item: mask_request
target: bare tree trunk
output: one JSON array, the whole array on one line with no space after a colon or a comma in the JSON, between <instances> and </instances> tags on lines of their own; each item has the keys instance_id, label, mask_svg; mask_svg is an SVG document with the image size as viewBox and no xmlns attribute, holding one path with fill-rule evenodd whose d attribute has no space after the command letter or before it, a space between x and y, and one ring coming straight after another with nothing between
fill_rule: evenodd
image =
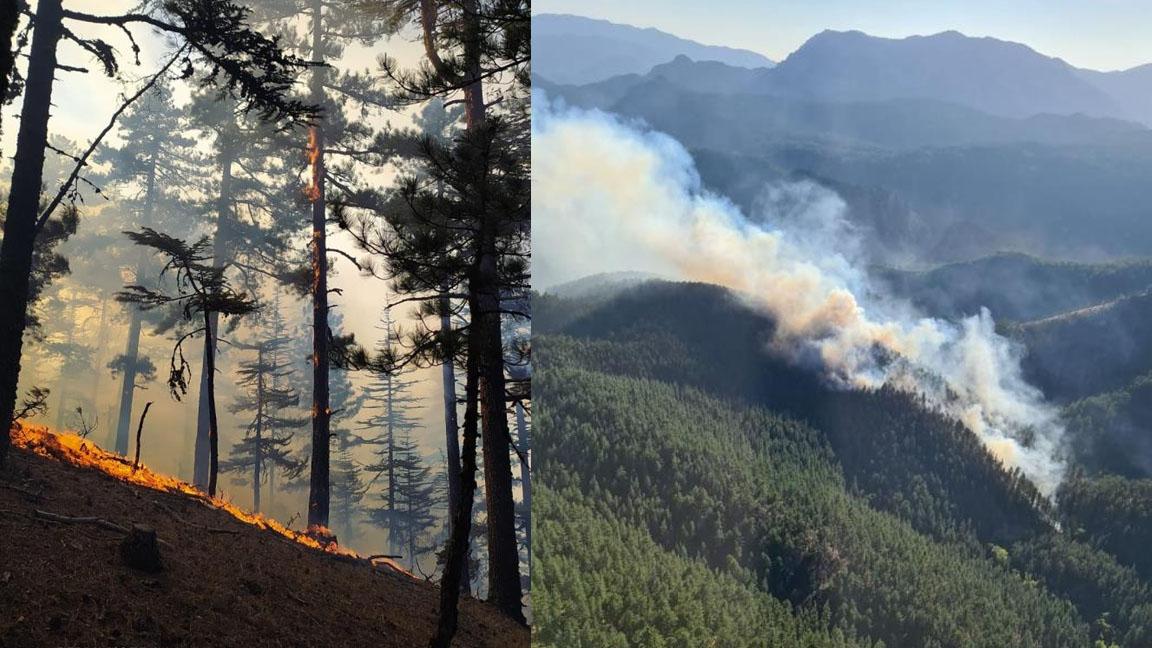
<instances>
[{"instance_id":1,"label":"bare tree trunk","mask_svg":"<svg viewBox=\"0 0 1152 648\"><path fill-rule=\"evenodd\" d=\"M255 433L256 439L253 478L253 507L255 512L259 513L261 509L261 487L263 455L263 447L262 443L264 415L264 375L263 371L264 361L264 347L261 343L258 347L258 355L257 366L261 368L260 372L257 376L257 415Z\"/></svg>"},{"instance_id":2,"label":"bare tree trunk","mask_svg":"<svg viewBox=\"0 0 1152 648\"><path fill-rule=\"evenodd\" d=\"M135 391L135 385L138 372L139 348L141 333L142 316L139 306L135 304L128 304L130 315L130 323L124 356L125 363L121 389L116 435L115 452L126 456L128 449L129 431ZM155 202L156 169L158 153L154 148L151 158L146 183L145 206L141 220L147 225L151 225ZM142 254L137 267L134 280L138 285L142 283L146 265Z\"/></svg>"},{"instance_id":3,"label":"bare tree trunk","mask_svg":"<svg viewBox=\"0 0 1152 648\"><path fill-rule=\"evenodd\" d=\"M209 326L204 335L210 340L210 345L205 345L198 398L197 430L194 453L194 485L202 489L207 487L210 477L212 457L211 440L214 415L210 401L213 396L214 377L207 370L210 357L214 367L217 349L218 313L213 312L208 315ZM235 234L233 230L232 191L235 153L232 149L232 142L222 142L220 158L221 171L220 192L217 203L217 221L213 244L213 262L220 267L231 263L232 238Z\"/></svg>"},{"instance_id":4,"label":"bare tree trunk","mask_svg":"<svg viewBox=\"0 0 1152 648\"><path fill-rule=\"evenodd\" d=\"M128 451L130 422L135 392L135 384L136 380L142 317L139 308L136 304L129 304L130 320L126 350L124 354L125 360L122 379L117 427L115 439L115 452L122 455L127 455Z\"/></svg>"},{"instance_id":5,"label":"bare tree trunk","mask_svg":"<svg viewBox=\"0 0 1152 648\"><path fill-rule=\"evenodd\" d=\"M319 118L310 131L313 149L312 244L313 355L312 449L308 517L308 525L328 525L330 504L330 425L328 300L325 197L324 132ZM323 15L324 3L320 0L314 0L312 4L312 57L314 61L322 61ZM312 101L318 105L323 101L322 71L317 67L311 78Z\"/></svg>"},{"instance_id":6,"label":"bare tree trunk","mask_svg":"<svg viewBox=\"0 0 1152 648\"><path fill-rule=\"evenodd\" d=\"M217 478L219 467L217 415L214 390L215 380L215 337L209 334L213 330L212 321L214 313L205 312L203 318L205 327L204 348L205 363L204 374L207 379L207 390L209 425L209 448L210 454L208 484L208 495L212 497L216 495Z\"/></svg>"},{"instance_id":7,"label":"bare tree trunk","mask_svg":"<svg viewBox=\"0 0 1152 648\"><path fill-rule=\"evenodd\" d=\"M62 26L62 0L41 0L38 4L30 54L15 158L0 254L0 318L0 465L4 464L10 443L10 431L15 413L23 339L29 305L29 292L45 152L47 142L53 80L57 64L56 49Z\"/></svg>"},{"instance_id":8,"label":"bare tree trunk","mask_svg":"<svg viewBox=\"0 0 1152 648\"><path fill-rule=\"evenodd\" d=\"M72 377L69 372L68 359L66 356L62 361L58 376L56 389L58 402L54 424L54 428L58 431L64 431L64 415L69 394L68 386ZM69 302L64 318L68 327L65 348L69 351L73 348L75 325L75 314L76 310L74 302Z\"/></svg>"},{"instance_id":9,"label":"bare tree trunk","mask_svg":"<svg viewBox=\"0 0 1152 648\"><path fill-rule=\"evenodd\" d=\"M463 431L462 464L460 476L461 489L459 505L453 512L454 519L451 529L444 572L440 585L440 605L437 632L430 644L430 648L449 648L457 629L459 597L467 559L472 526L472 505L476 489L478 418L478 365L476 355L470 352L466 360L465 407ZM470 341L476 337L470 329Z\"/></svg>"},{"instance_id":10,"label":"bare tree trunk","mask_svg":"<svg viewBox=\"0 0 1152 648\"><path fill-rule=\"evenodd\" d=\"M442 386L445 429L445 444L446 450L449 512L455 512L459 506L461 496L460 434L459 423L457 417L457 402L454 360L454 350L448 350L445 361L442 366ZM450 301L447 294L442 294L439 301L441 331L446 333L452 330ZM463 566L463 573L460 580L462 593L470 593L470 580L468 555L466 554ZM454 521L450 513L448 524L448 534L450 538Z\"/></svg>"},{"instance_id":11,"label":"bare tree trunk","mask_svg":"<svg viewBox=\"0 0 1152 648\"><path fill-rule=\"evenodd\" d=\"M522 493L522 502L524 530L524 541L527 557L527 569L529 577L529 585L532 566L532 532L531 495L532 491L531 482L531 467L529 462L521 460L520 465L520 474ZM525 458L531 459L531 433L527 421L523 402L517 401L515 405L515 410L519 444L521 452Z\"/></svg>"}]
</instances>

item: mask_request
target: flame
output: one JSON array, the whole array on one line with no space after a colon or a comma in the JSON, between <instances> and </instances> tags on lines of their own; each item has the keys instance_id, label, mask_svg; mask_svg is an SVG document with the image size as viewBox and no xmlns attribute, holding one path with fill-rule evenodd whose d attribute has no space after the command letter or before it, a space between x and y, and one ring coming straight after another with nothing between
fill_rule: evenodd
<instances>
[{"instance_id":1,"label":"flame","mask_svg":"<svg viewBox=\"0 0 1152 648\"><path fill-rule=\"evenodd\" d=\"M359 559L359 555L350 549L339 546L334 535L327 528L317 525L310 526L306 532L299 532L288 528L278 521L260 514L246 511L219 497L212 498L194 486L171 476L153 472L142 464L134 471L132 461L117 454L105 451L90 441L73 434L52 432L47 427L18 424L12 428L12 442L14 446L37 455L85 468L98 470L120 481L167 493L178 493L197 498L230 514L238 520L264 530L272 531L300 544L328 553ZM383 563L397 571L409 576L413 575L390 559L374 559L373 563Z\"/></svg>"},{"instance_id":2,"label":"flame","mask_svg":"<svg viewBox=\"0 0 1152 648\"><path fill-rule=\"evenodd\" d=\"M309 128L308 143L308 156L310 171L310 185L305 189L305 193L310 202L314 202L320 198L320 186L322 171L320 158L321 154L321 150L319 142L319 130L315 127Z\"/></svg>"}]
</instances>

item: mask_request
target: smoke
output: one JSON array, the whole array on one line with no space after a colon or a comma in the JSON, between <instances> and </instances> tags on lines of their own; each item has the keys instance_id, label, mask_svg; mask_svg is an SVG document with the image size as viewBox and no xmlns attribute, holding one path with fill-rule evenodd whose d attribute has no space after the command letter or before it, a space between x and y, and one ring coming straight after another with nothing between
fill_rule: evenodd
<instances>
[{"instance_id":1,"label":"smoke","mask_svg":"<svg viewBox=\"0 0 1152 648\"><path fill-rule=\"evenodd\" d=\"M987 310L955 323L921 316L910 305L884 294L868 277L855 233L845 218L845 205L836 194L811 182L779 184L766 189L762 213L746 216L728 200L704 190L689 153L672 138L598 111L585 111L551 105L541 93L534 102L533 141L533 215L536 279L541 288L603 271L636 271L727 286L777 323L772 351L822 371L830 382L845 387L878 387L886 384L923 394L937 408L960 420L1007 466L1017 467L1049 496L1060 483L1065 467L1056 454L1063 431L1056 412L1021 375L1019 346L998 334Z\"/></svg>"}]
</instances>

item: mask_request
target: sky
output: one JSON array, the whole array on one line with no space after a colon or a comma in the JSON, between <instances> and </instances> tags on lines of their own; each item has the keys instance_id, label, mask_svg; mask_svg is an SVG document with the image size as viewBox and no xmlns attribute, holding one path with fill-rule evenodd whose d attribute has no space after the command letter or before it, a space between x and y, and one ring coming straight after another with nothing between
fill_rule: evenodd
<instances>
[{"instance_id":1,"label":"sky","mask_svg":"<svg viewBox=\"0 0 1152 648\"><path fill-rule=\"evenodd\" d=\"M1077 67L1108 71L1152 63L1152 40L1148 36L1152 5L1146 0L1011 0L891 0L879 1L853 0L725 0L721 3L685 0L534 0L533 9L535 13L568 13L637 26L655 28L705 44L730 46L759 52L778 62L822 30L859 30L875 36L902 37L956 30L970 36L989 36L1025 44L1046 55L1058 57Z\"/></svg>"}]
</instances>

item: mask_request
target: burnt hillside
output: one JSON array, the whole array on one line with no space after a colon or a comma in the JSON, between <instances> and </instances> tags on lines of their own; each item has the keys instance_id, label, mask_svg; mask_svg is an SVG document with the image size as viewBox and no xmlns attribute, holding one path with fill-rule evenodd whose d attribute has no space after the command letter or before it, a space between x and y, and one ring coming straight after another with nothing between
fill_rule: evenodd
<instances>
[{"instance_id":1,"label":"burnt hillside","mask_svg":"<svg viewBox=\"0 0 1152 648\"><path fill-rule=\"evenodd\" d=\"M42 646L341 646L406 647L427 645L436 620L438 590L433 586L390 565L308 546L306 538L276 530L268 520L245 521L205 499L163 484L168 479L142 471L137 474L157 480L157 488L130 482L102 470L98 464L111 456L73 438L42 435L19 442L0 480L0 608L8 612L0 623L0 644L6 648ZM529 633L482 602L467 599L462 608L460 632L453 646L528 646ZM150 526L159 536L163 571L152 574L124 566L120 554L121 532L114 527ZM88 456L94 465L75 465ZM73 521L56 521L52 516L66 516Z\"/></svg>"}]
</instances>

